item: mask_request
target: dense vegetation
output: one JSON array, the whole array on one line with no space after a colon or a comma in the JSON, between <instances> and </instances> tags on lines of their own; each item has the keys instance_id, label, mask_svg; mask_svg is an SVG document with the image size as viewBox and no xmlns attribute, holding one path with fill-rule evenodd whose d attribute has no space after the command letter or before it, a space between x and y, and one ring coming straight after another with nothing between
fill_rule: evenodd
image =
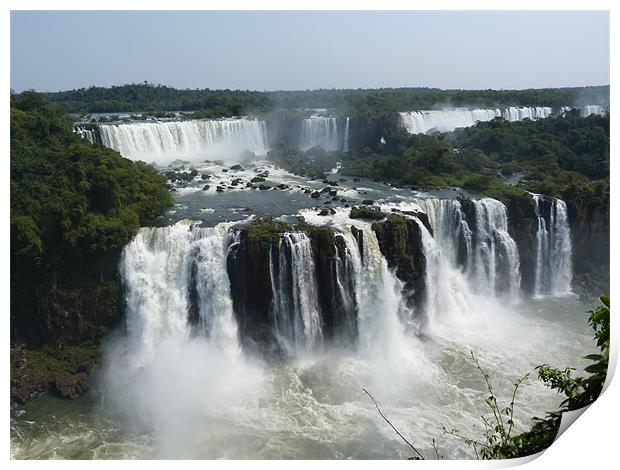
<instances>
[{"instance_id":1,"label":"dense vegetation","mask_svg":"<svg viewBox=\"0 0 620 470\"><path fill-rule=\"evenodd\" d=\"M11 330L12 339L40 345L51 339L73 342L100 337L103 332L100 327L112 323L120 311L120 286L117 279L116 266L121 248L134 236L140 226L155 218L172 200L164 186L165 178L149 165L129 161L110 149L89 144L72 132L72 124L63 110L40 94L26 92L11 95Z\"/></svg>"},{"instance_id":2,"label":"dense vegetation","mask_svg":"<svg viewBox=\"0 0 620 470\"><path fill-rule=\"evenodd\" d=\"M353 116L375 116L392 112L415 109L427 109L439 106L548 106L557 107L582 103L593 104L607 102L609 86L550 89L510 90L446 90L427 88L329 89L298 91L280 91L262 92L242 90L178 89L145 83L108 87L92 87L46 94L50 100L65 104L72 113L155 111L200 111L202 117L227 116L263 112L284 108L328 108Z\"/></svg>"}]
</instances>

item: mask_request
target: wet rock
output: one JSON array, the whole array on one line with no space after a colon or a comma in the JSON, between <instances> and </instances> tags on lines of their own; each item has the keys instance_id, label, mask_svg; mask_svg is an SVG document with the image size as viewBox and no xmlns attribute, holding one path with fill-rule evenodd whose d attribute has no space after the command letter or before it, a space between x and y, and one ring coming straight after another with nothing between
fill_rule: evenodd
<instances>
[{"instance_id":1,"label":"wet rock","mask_svg":"<svg viewBox=\"0 0 620 470\"><path fill-rule=\"evenodd\" d=\"M87 389L86 381L87 377L86 373L82 373L72 374L68 372L62 372L55 375L50 382L50 389L52 393L63 398L75 399Z\"/></svg>"},{"instance_id":2,"label":"wet rock","mask_svg":"<svg viewBox=\"0 0 620 470\"><path fill-rule=\"evenodd\" d=\"M260 184L259 187L260 190L268 190L272 189L272 186L267 185L263 184Z\"/></svg>"},{"instance_id":3,"label":"wet rock","mask_svg":"<svg viewBox=\"0 0 620 470\"><path fill-rule=\"evenodd\" d=\"M331 195L332 197L337 195L337 190L330 190L329 193L330 197Z\"/></svg>"},{"instance_id":4,"label":"wet rock","mask_svg":"<svg viewBox=\"0 0 620 470\"><path fill-rule=\"evenodd\" d=\"M208 174L204 173L201 175L201 179L204 180L210 179L211 176Z\"/></svg>"},{"instance_id":5,"label":"wet rock","mask_svg":"<svg viewBox=\"0 0 620 470\"><path fill-rule=\"evenodd\" d=\"M317 215L322 216L326 216L330 214L330 212L328 208L324 208L320 210Z\"/></svg>"},{"instance_id":6,"label":"wet rock","mask_svg":"<svg viewBox=\"0 0 620 470\"><path fill-rule=\"evenodd\" d=\"M204 185L206 186L203 186L202 190L205 191L209 190L210 186L208 185Z\"/></svg>"},{"instance_id":7,"label":"wet rock","mask_svg":"<svg viewBox=\"0 0 620 470\"><path fill-rule=\"evenodd\" d=\"M223 192L225 188L221 186L218 185L216 188L216 191L219 192Z\"/></svg>"},{"instance_id":8,"label":"wet rock","mask_svg":"<svg viewBox=\"0 0 620 470\"><path fill-rule=\"evenodd\" d=\"M317 191L316 191L311 194L311 198L317 199L319 198L321 193L320 193Z\"/></svg>"},{"instance_id":9,"label":"wet rock","mask_svg":"<svg viewBox=\"0 0 620 470\"><path fill-rule=\"evenodd\" d=\"M363 207L353 207L350 212L349 217L353 219L358 219L379 220L384 218L387 216L382 212L378 210Z\"/></svg>"},{"instance_id":10,"label":"wet rock","mask_svg":"<svg viewBox=\"0 0 620 470\"><path fill-rule=\"evenodd\" d=\"M221 170L224 174L225 173L229 171L229 170L225 168Z\"/></svg>"},{"instance_id":11,"label":"wet rock","mask_svg":"<svg viewBox=\"0 0 620 470\"><path fill-rule=\"evenodd\" d=\"M184 166L185 165L191 163L188 161L183 160L179 159L177 159L173 161L167 166L170 168L178 169L182 169Z\"/></svg>"},{"instance_id":12,"label":"wet rock","mask_svg":"<svg viewBox=\"0 0 620 470\"><path fill-rule=\"evenodd\" d=\"M399 215L393 214L384 222L372 223L372 228L376 235L381 252L385 257L391 269L396 269L397 276L405 285L405 299L410 307L419 308L424 304L426 297L425 275L426 269L426 259L423 249L421 230L417 222Z\"/></svg>"},{"instance_id":13,"label":"wet rock","mask_svg":"<svg viewBox=\"0 0 620 470\"><path fill-rule=\"evenodd\" d=\"M374 200L366 199L365 198L362 202L363 205L372 205L374 204Z\"/></svg>"},{"instance_id":14,"label":"wet rock","mask_svg":"<svg viewBox=\"0 0 620 470\"><path fill-rule=\"evenodd\" d=\"M230 170L237 171L243 171L243 167L241 165L237 164L236 164L232 166L231 165Z\"/></svg>"},{"instance_id":15,"label":"wet rock","mask_svg":"<svg viewBox=\"0 0 620 470\"><path fill-rule=\"evenodd\" d=\"M258 183L263 182L266 180L261 176L256 176L249 181L252 183Z\"/></svg>"}]
</instances>

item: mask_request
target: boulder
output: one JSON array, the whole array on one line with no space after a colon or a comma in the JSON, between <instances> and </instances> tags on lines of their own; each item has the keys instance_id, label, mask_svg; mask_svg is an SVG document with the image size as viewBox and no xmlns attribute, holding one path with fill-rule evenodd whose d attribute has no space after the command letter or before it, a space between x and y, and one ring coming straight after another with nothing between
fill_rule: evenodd
<instances>
[{"instance_id":1,"label":"boulder","mask_svg":"<svg viewBox=\"0 0 620 470\"><path fill-rule=\"evenodd\" d=\"M68 372L62 372L55 375L50 382L50 389L52 393L62 398L66 398L73 399L77 397L87 390L86 381L87 377L86 373L82 373L72 374Z\"/></svg>"}]
</instances>

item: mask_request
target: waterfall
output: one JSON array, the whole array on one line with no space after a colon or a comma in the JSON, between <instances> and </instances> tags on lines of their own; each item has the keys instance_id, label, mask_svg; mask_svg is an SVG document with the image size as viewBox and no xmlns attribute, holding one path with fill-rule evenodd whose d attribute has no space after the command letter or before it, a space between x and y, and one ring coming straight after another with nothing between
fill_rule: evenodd
<instances>
[{"instance_id":1,"label":"waterfall","mask_svg":"<svg viewBox=\"0 0 620 470\"><path fill-rule=\"evenodd\" d=\"M313 117L302 120L299 149L305 151L315 146L319 146L328 151L335 151L340 149L338 137L337 120L335 117Z\"/></svg>"},{"instance_id":2,"label":"waterfall","mask_svg":"<svg viewBox=\"0 0 620 470\"><path fill-rule=\"evenodd\" d=\"M103 144L118 151L125 157L133 160L154 161L159 164L166 164L175 159L180 158L195 161L201 161L205 159L238 159L244 151L250 151L257 155L265 155L268 150L265 123L261 121L248 119L223 119L219 120L198 120L159 122L140 122L121 124L102 124L99 128Z\"/></svg>"},{"instance_id":3,"label":"waterfall","mask_svg":"<svg viewBox=\"0 0 620 470\"><path fill-rule=\"evenodd\" d=\"M557 296L571 294L572 272L572 248L566 202L556 198L549 201L539 194L533 194L535 206L535 213L538 223L536 235L536 258L535 271L534 296L550 295Z\"/></svg>"},{"instance_id":4,"label":"waterfall","mask_svg":"<svg viewBox=\"0 0 620 470\"><path fill-rule=\"evenodd\" d=\"M124 249L121 262L121 273L125 289L127 330L132 343L146 352L153 352L161 340L170 337L184 341L189 339L195 329L197 334L208 338L223 349L234 350L238 349L236 326L233 315L229 284L225 264L229 245L235 242L228 230L231 223L224 223L212 228L202 228L185 221L169 227L158 228L150 227L141 229L134 239ZM194 308L198 315L196 329L191 325L190 312Z\"/></svg>"},{"instance_id":5,"label":"waterfall","mask_svg":"<svg viewBox=\"0 0 620 470\"><path fill-rule=\"evenodd\" d=\"M316 276L311 241L305 233L292 232L282 234L279 244L278 266L276 275L273 263L273 257L270 257L272 278L273 306L273 320L276 336L288 352L311 349L319 341L322 335L321 317L318 304Z\"/></svg>"},{"instance_id":6,"label":"waterfall","mask_svg":"<svg viewBox=\"0 0 620 470\"><path fill-rule=\"evenodd\" d=\"M442 258L437 263L447 263L454 269L458 268L467 275L471 284L471 290L492 296L505 295L515 301L518 297L521 283L520 260L517 245L508 232L508 218L506 206L499 201L489 198L471 201L473 209L469 222L466 218L459 200L431 198L419 198L413 204L403 203L397 207L406 212L412 210L421 212L427 215L433 232L432 235L416 216L412 218L421 226L423 238L427 238L425 246L428 272L438 268L433 268L432 260Z\"/></svg>"},{"instance_id":7,"label":"waterfall","mask_svg":"<svg viewBox=\"0 0 620 470\"><path fill-rule=\"evenodd\" d=\"M582 117L587 117L593 114L600 115L604 115L606 110L604 106L596 105L586 105L581 108L581 113Z\"/></svg>"},{"instance_id":8,"label":"waterfall","mask_svg":"<svg viewBox=\"0 0 620 470\"><path fill-rule=\"evenodd\" d=\"M343 151L348 151L350 147L349 140L350 122L350 118L346 117L344 134L343 143Z\"/></svg>"},{"instance_id":9,"label":"waterfall","mask_svg":"<svg viewBox=\"0 0 620 470\"><path fill-rule=\"evenodd\" d=\"M522 120L527 118L533 120L549 117L552 113L552 107L510 107L505 109L502 113L502 117L507 120L511 122Z\"/></svg>"},{"instance_id":10,"label":"waterfall","mask_svg":"<svg viewBox=\"0 0 620 470\"><path fill-rule=\"evenodd\" d=\"M499 201L489 198L484 198L480 200L474 200L475 214L476 220L474 238L475 242L474 249L474 261L470 268L470 274L475 281L475 287L483 292L492 294L499 293L506 293L514 299L518 293L521 281L519 256L516 243L508 233L508 220L506 207Z\"/></svg>"},{"instance_id":11,"label":"waterfall","mask_svg":"<svg viewBox=\"0 0 620 470\"><path fill-rule=\"evenodd\" d=\"M409 133L416 134L434 132L451 132L458 128L470 127L480 121L482 122L489 121L497 117L502 117L510 122L521 120L526 118L535 119L546 118L552 114L552 108L548 107L509 107L502 110L498 109L474 109L460 108L441 110L426 110L406 112L399 113L403 125Z\"/></svg>"},{"instance_id":12,"label":"waterfall","mask_svg":"<svg viewBox=\"0 0 620 470\"><path fill-rule=\"evenodd\" d=\"M400 348L402 344L404 329L401 319L410 317L410 313L404 307L402 300L402 284L388 268L387 262L381 253L375 233L371 228L365 226L359 229L363 233L361 245L349 229L341 233L346 243L348 256L350 256L355 278L355 300L358 308L357 312L359 336L359 347L362 352L380 351L388 354L396 348Z\"/></svg>"},{"instance_id":13,"label":"waterfall","mask_svg":"<svg viewBox=\"0 0 620 470\"><path fill-rule=\"evenodd\" d=\"M80 125L75 125L73 130L77 134L82 138L93 144L97 142L97 137L95 131L92 129L90 129Z\"/></svg>"},{"instance_id":14,"label":"waterfall","mask_svg":"<svg viewBox=\"0 0 620 470\"><path fill-rule=\"evenodd\" d=\"M450 262L456 266L466 267L471 258L472 244L472 232L463 214L461 204L458 200L431 198L424 198L417 201L420 210L428 216L430 224L433 230L433 234L428 236L433 237L440 246L444 255Z\"/></svg>"}]
</instances>

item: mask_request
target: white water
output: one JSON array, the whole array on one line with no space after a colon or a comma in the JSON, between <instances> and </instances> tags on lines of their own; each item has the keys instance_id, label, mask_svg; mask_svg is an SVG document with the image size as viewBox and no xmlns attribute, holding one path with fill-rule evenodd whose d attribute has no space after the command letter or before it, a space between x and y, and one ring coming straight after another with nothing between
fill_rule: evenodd
<instances>
[{"instance_id":1,"label":"white water","mask_svg":"<svg viewBox=\"0 0 620 470\"><path fill-rule=\"evenodd\" d=\"M89 142L91 143L95 143L96 141L95 132L92 130L79 125L75 125L77 126L74 126L74 132L78 134L81 138L83 138Z\"/></svg>"},{"instance_id":2,"label":"white water","mask_svg":"<svg viewBox=\"0 0 620 470\"><path fill-rule=\"evenodd\" d=\"M306 234L292 232L283 234L280 243L278 261L278 277L274 275L272 266L272 289L274 301L274 324L277 336L286 350L291 353L308 351L312 349L322 337L322 328L317 296L317 290L315 270L311 241Z\"/></svg>"},{"instance_id":3,"label":"white water","mask_svg":"<svg viewBox=\"0 0 620 470\"><path fill-rule=\"evenodd\" d=\"M482 292L492 295L496 293L505 292L513 299L517 297L521 282L519 254L516 243L508 233L508 220L506 207L499 201L489 198L474 201L476 213L476 230L474 256L474 263L470 270L474 283L475 288Z\"/></svg>"},{"instance_id":4,"label":"white water","mask_svg":"<svg viewBox=\"0 0 620 470\"><path fill-rule=\"evenodd\" d=\"M233 232L229 232L230 223L224 223L212 228L202 228L185 221L169 227L159 228L142 228L136 237L124 250L121 262L121 271L126 290L127 307L126 312L127 330L131 342L137 345L146 354L152 353L162 339L171 337L183 341L187 340L192 334L192 328L188 321L190 282L194 282L197 294L199 321L199 335L210 337L217 345L229 351L237 350L236 327L233 317L230 287L225 268L228 246L236 241Z\"/></svg>"},{"instance_id":5,"label":"white water","mask_svg":"<svg viewBox=\"0 0 620 470\"><path fill-rule=\"evenodd\" d=\"M494 109L474 109L460 108L441 110L426 110L406 112L400 112L401 121L408 132L414 134L425 134L429 132L450 132L458 128L470 127L479 122L489 121L497 117L502 117L510 122L521 120L526 118L533 119L546 118L552 114L552 108L548 107L509 107L502 110L498 108Z\"/></svg>"},{"instance_id":6,"label":"white water","mask_svg":"<svg viewBox=\"0 0 620 470\"><path fill-rule=\"evenodd\" d=\"M348 151L349 149L349 143L350 123L350 118L346 116L343 144L343 151Z\"/></svg>"},{"instance_id":7,"label":"white water","mask_svg":"<svg viewBox=\"0 0 620 470\"><path fill-rule=\"evenodd\" d=\"M416 210L427 214L433 231L433 236L420 224L422 231L427 260L436 260L427 270L435 273L436 285L443 285L445 281L441 281L437 278L439 270L451 268L442 275L451 276L453 270L462 270L469 279L469 286L461 285L463 289L493 296L506 296L513 301L519 299L521 279L519 255L517 245L508 232L508 217L505 205L496 199L486 198L473 201L475 210L475 223L472 228L465 220L459 200L443 200L435 198L421 198L412 203L402 203L396 206L402 210ZM388 205L385 210L391 210Z\"/></svg>"},{"instance_id":8,"label":"white water","mask_svg":"<svg viewBox=\"0 0 620 470\"><path fill-rule=\"evenodd\" d=\"M207 159L238 160L244 151L250 151L257 155L265 155L268 150L266 131L264 122L250 119L223 119L219 120L194 120L150 123L142 122L123 124L102 124L99 128L103 144L120 152L124 157L134 160L141 160L165 165L176 159L195 161L203 161Z\"/></svg>"},{"instance_id":9,"label":"white water","mask_svg":"<svg viewBox=\"0 0 620 470\"><path fill-rule=\"evenodd\" d=\"M353 350L333 343L328 349L307 347L307 337L315 343L322 341L315 326L316 284L311 267L313 259L306 234L284 233L278 250L274 250L272 272L283 273L277 263L289 268L291 300L304 341L296 345L297 356L286 362L265 362L240 350L226 267L228 247L238 242L229 222L205 229L184 221L171 227L143 229L126 248L121 267L127 290L127 334L110 343L102 375L100 409L95 421L84 421L91 409L80 416L59 410L33 420L44 425L33 446L23 440L14 447L17 456L104 458L405 458L409 451L380 418L361 388L369 389L392 422L431 459L430 439L436 438L444 458L472 458L470 451L458 442L442 435L442 425L479 436L485 396L484 383L467 356L472 348L492 377L500 403L507 406L513 380L544 361L560 366L579 366L577 359L587 353L591 339L583 318L573 315L581 306L524 300L515 307L503 301L505 292L477 290L468 266L474 263L480 237L463 219L459 202L427 198L412 200L397 206L403 210L424 210L429 216L434 236L418 221L427 263L426 285L431 294L421 312L410 312L403 303L402 286L382 256L370 223L349 219L347 208L336 209L336 214L324 217L309 209L301 213L309 224L332 226L346 244L346 260L336 261L346 268L337 279L339 289L351 295L359 337ZM529 427L531 417L556 408L561 398L531 378L517 395L517 430ZM497 201L480 202L481 226L498 259L507 241L496 233L504 230L504 214ZM467 267L458 266L458 229L469 235ZM188 321L191 284L196 286L199 321L195 326ZM351 224L363 232L362 251L351 231ZM25 421L16 427L27 436L35 429ZM503 269L497 263L496 278Z\"/></svg>"},{"instance_id":10,"label":"white water","mask_svg":"<svg viewBox=\"0 0 620 470\"><path fill-rule=\"evenodd\" d=\"M604 114L606 110L604 106L596 105L586 105L581 108L581 113L582 117L587 117L593 114L599 115L603 115Z\"/></svg>"},{"instance_id":11,"label":"white water","mask_svg":"<svg viewBox=\"0 0 620 470\"><path fill-rule=\"evenodd\" d=\"M543 211L543 203L545 199L540 194L532 194L535 202L535 212L538 222L536 237L536 264L534 290L534 296L550 295L559 296L571 294L572 272L572 247L566 202L556 198L551 201L551 209L547 220Z\"/></svg>"},{"instance_id":12,"label":"white water","mask_svg":"<svg viewBox=\"0 0 620 470\"><path fill-rule=\"evenodd\" d=\"M304 151L316 146L320 146L327 151L335 151L340 149L340 145L338 136L337 119L334 117L320 117L316 116L310 118L304 119L302 123L299 148Z\"/></svg>"}]
</instances>

